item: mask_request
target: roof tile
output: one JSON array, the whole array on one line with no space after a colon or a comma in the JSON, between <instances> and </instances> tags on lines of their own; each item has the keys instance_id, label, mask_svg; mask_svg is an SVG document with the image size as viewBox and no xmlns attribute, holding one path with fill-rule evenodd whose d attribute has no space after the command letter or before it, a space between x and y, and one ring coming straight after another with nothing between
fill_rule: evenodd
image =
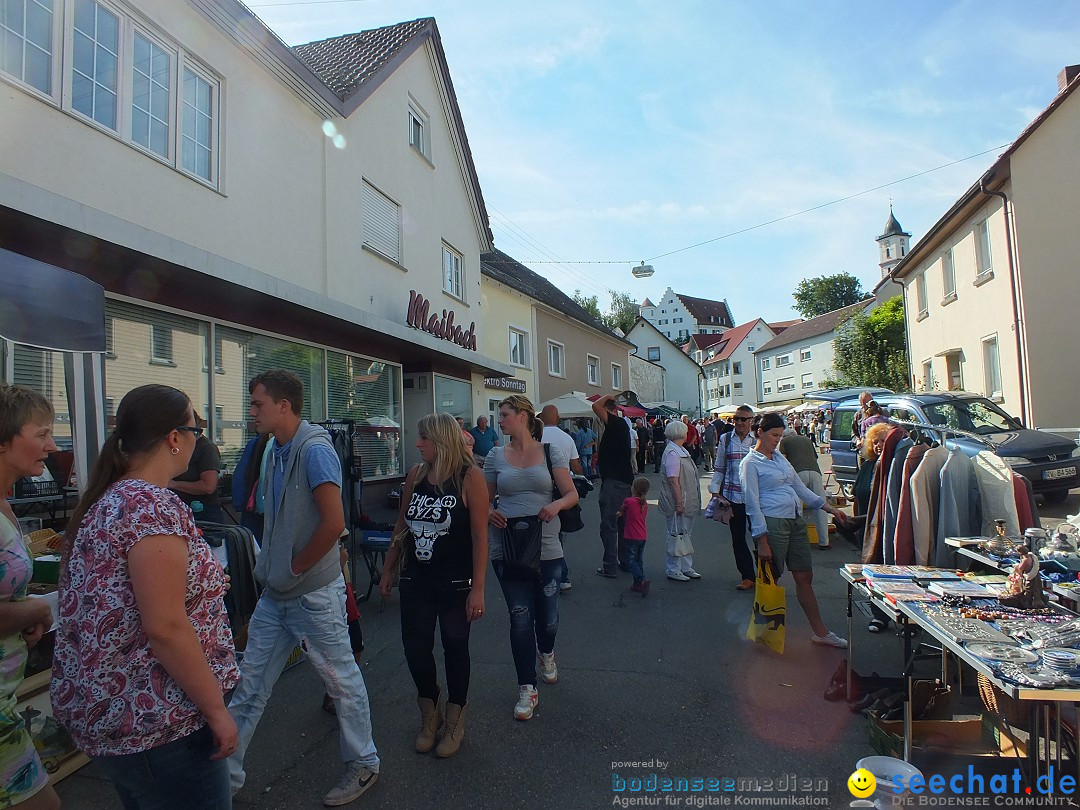
<instances>
[{"instance_id":1,"label":"roof tile","mask_svg":"<svg viewBox=\"0 0 1080 810\"><path fill-rule=\"evenodd\" d=\"M771 350L805 339L829 333L833 331L844 322L873 303L873 299L868 299L795 324L787 328L779 335L758 349L759 353L767 350Z\"/></svg>"}]
</instances>

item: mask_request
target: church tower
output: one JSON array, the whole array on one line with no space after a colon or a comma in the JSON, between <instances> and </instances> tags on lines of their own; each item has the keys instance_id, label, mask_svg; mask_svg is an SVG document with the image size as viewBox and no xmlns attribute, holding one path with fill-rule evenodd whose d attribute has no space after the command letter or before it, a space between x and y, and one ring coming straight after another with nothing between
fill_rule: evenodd
<instances>
[{"instance_id":1,"label":"church tower","mask_svg":"<svg viewBox=\"0 0 1080 810\"><path fill-rule=\"evenodd\" d=\"M881 269L882 279L886 278L895 265L905 256L910 247L910 240L911 234L904 231L894 215L890 203L890 214L883 233L875 239L879 245L879 265Z\"/></svg>"}]
</instances>

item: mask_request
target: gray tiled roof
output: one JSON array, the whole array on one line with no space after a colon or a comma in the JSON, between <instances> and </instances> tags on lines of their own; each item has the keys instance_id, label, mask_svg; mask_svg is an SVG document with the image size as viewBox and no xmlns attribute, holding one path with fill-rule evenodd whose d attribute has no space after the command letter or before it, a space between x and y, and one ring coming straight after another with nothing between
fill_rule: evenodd
<instances>
[{"instance_id":1,"label":"gray tiled roof","mask_svg":"<svg viewBox=\"0 0 1080 810\"><path fill-rule=\"evenodd\" d=\"M575 301L546 279L500 250L481 254L481 272L485 275L531 297L588 326L625 343L632 345L595 318Z\"/></svg>"},{"instance_id":2,"label":"gray tiled roof","mask_svg":"<svg viewBox=\"0 0 1080 810\"><path fill-rule=\"evenodd\" d=\"M422 18L411 21L294 46L293 50L327 86L344 100L353 94L377 74L419 34L430 32L434 24L433 18Z\"/></svg>"},{"instance_id":3,"label":"gray tiled roof","mask_svg":"<svg viewBox=\"0 0 1080 810\"><path fill-rule=\"evenodd\" d=\"M756 354L794 343L798 341L832 332L843 323L873 303L872 298L824 314L795 324L786 328L782 333L759 348Z\"/></svg>"}]
</instances>

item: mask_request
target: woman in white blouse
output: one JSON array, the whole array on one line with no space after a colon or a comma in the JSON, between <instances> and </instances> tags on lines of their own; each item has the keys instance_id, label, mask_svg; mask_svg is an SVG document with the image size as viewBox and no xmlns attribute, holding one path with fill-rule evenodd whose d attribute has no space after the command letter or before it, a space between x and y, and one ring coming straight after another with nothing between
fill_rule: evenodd
<instances>
[{"instance_id":1,"label":"woman in white blouse","mask_svg":"<svg viewBox=\"0 0 1080 810\"><path fill-rule=\"evenodd\" d=\"M742 461L740 471L747 513L759 560L771 560L776 577L781 575L786 565L795 581L797 598L813 630L812 640L815 644L845 648L848 642L829 630L821 618L819 606L812 587L813 569L808 535L802 512L803 501L811 508L824 510L843 523L843 513L828 504L825 498L813 492L803 484L792 466L777 449L785 428L784 420L778 414L768 413L753 427L757 442L755 448Z\"/></svg>"}]
</instances>

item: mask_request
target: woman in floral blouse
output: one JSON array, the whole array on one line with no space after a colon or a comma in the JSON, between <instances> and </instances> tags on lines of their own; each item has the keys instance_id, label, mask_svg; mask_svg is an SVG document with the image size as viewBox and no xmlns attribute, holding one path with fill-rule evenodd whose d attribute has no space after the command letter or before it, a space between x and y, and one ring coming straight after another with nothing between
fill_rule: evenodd
<instances>
[{"instance_id":1,"label":"woman in floral blouse","mask_svg":"<svg viewBox=\"0 0 1080 810\"><path fill-rule=\"evenodd\" d=\"M226 758L237 744L237 728L225 706L223 693L236 685L239 676L222 596L226 587L223 572L197 531L191 511L167 486L172 478L186 470L199 435L189 398L179 390L161 385L146 385L130 391L119 404L115 428L103 449L69 527L59 586L59 614L51 690L54 713L76 742L110 776L126 808L231 808Z\"/></svg>"}]
</instances>

